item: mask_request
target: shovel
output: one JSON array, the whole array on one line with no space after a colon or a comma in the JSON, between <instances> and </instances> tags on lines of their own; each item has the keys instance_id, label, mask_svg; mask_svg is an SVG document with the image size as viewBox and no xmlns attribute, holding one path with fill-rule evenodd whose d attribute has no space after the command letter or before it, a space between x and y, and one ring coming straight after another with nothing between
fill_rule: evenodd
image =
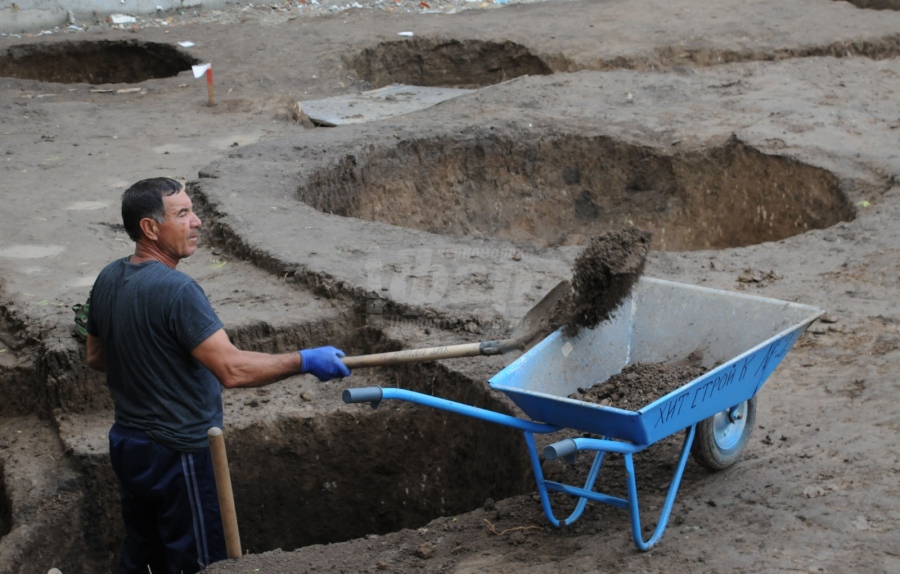
<instances>
[{"instance_id":1,"label":"shovel","mask_svg":"<svg viewBox=\"0 0 900 574\"><path fill-rule=\"evenodd\" d=\"M427 348L412 349L383 353L346 357L341 360L349 368L380 366L431 361L445 359L478 356L498 355L517 350L523 350L538 337L543 334L548 334L559 326L556 306L570 293L571 285L569 281L561 281L531 309L526 314L507 339Z\"/></svg>"}]
</instances>

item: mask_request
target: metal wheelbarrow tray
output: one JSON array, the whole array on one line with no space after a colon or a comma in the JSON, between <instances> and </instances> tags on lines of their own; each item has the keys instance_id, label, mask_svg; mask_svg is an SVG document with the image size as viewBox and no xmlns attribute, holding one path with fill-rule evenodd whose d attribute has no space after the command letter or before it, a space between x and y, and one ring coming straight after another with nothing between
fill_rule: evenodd
<instances>
[{"instance_id":1,"label":"metal wheelbarrow tray","mask_svg":"<svg viewBox=\"0 0 900 574\"><path fill-rule=\"evenodd\" d=\"M381 400L398 399L440 409L523 430L544 512L554 526L564 526L577 520L590 500L630 511L633 539L638 549L647 550L662 537L691 450L700 464L719 471L738 461L749 437L755 416L755 395L807 327L825 312L808 305L643 277L610 320L591 330L582 330L577 337L569 338L557 330L490 379L491 388L504 392L531 420L523 419L403 389L373 387L344 390L343 398L346 403L370 402L375 408ZM568 398L570 394L608 380L629 365L640 363L674 363L699 356L706 373L635 411L630 411ZM654 533L645 541L642 536L632 455L667 437L688 428L677 465ZM534 435L568 428L602 438L568 438L545 447L542 454L547 461L562 458L573 463L577 451L593 451L595 458L583 486L562 484L544 479ZM594 487L604 456L611 452L623 454L627 477L627 499L598 492ZM549 492L562 492L580 499L569 516L558 520L552 510Z\"/></svg>"}]
</instances>

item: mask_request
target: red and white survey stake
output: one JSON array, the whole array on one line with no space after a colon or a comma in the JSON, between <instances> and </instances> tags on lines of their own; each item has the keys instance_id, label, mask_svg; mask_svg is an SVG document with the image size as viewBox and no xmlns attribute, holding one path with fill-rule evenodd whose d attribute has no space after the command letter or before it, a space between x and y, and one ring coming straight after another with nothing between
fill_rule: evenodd
<instances>
[{"instance_id":1,"label":"red and white survey stake","mask_svg":"<svg viewBox=\"0 0 900 574\"><path fill-rule=\"evenodd\" d=\"M197 79L205 75L207 80L208 98L208 106L215 106L215 102L212 70L211 63L207 63L205 64L193 65L192 68L195 78Z\"/></svg>"}]
</instances>

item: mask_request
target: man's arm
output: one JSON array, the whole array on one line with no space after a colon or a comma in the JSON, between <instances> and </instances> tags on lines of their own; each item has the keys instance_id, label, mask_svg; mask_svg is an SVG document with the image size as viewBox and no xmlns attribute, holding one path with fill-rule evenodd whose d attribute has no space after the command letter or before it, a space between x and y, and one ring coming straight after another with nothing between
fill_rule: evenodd
<instances>
[{"instance_id":1,"label":"man's arm","mask_svg":"<svg viewBox=\"0 0 900 574\"><path fill-rule=\"evenodd\" d=\"M216 376L222 385L227 388L243 388L264 386L301 373L301 356L297 353L271 354L240 350L232 344L224 329L219 329L194 349L191 354Z\"/></svg>"},{"instance_id":2,"label":"man's arm","mask_svg":"<svg viewBox=\"0 0 900 574\"><path fill-rule=\"evenodd\" d=\"M106 372L106 363L104 350L100 338L87 334L87 363L90 368L102 372Z\"/></svg>"}]
</instances>

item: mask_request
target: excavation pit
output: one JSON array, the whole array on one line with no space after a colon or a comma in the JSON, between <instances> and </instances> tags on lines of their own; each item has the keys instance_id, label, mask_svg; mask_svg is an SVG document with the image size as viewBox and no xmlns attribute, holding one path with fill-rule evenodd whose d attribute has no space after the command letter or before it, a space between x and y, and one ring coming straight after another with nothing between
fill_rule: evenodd
<instances>
[{"instance_id":1,"label":"excavation pit","mask_svg":"<svg viewBox=\"0 0 900 574\"><path fill-rule=\"evenodd\" d=\"M0 58L0 76L68 84L85 83L94 85L124 83L138 83L149 79L171 77L191 68L198 60L167 44L132 40L122 41L69 41L11 46Z\"/></svg>"},{"instance_id":2,"label":"excavation pit","mask_svg":"<svg viewBox=\"0 0 900 574\"><path fill-rule=\"evenodd\" d=\"M583 245L592 234L627 224L652 231L654 250L675 251L734 248L779 240L853 219L855 210L842 191L839 179L829 171L786 157L767 155L734 139L718 146L676 154L600 137L567 136L542 138L522 134L445 137L404 141L394 147L376 147L361 155L347 155L331 167L315 172L297 193L298 199L321 211L457 237L478 234L529 244L538 248L561 245Z\"/></svg>"},{"instance_id":3,"label":"excavation pit","mask_svg":"<svg viewBox=\"0 0 900 574\"><path fill-rule=\"evenodd\" d=\"M437 517L459 515L481 507L488 498L498 500L532 491L534 486L520 433L486 423L472 422L454 414L421 409L411 405L382 404L376 409L353 404L322 416L282 420L243 429L228 436L228 447L243 547L255 553L276 549L293 549L313 544L326 544L423 526ZM465 400L495 409L504 407L491 399L477 383L433 367L382 369L368 373L355 372L353 386L398 386L456 400Z\"/></svg>"},{"instance_id":4,"label":"excavation pit","mask_svg":"<svg viewBox=\"0 0 900 574\"><path fill-rule=\"evenodd\" d=\"M359 78L377 88L396 83L420 86L441 87L474 88L495 84L525 75L548 75L554 73L549 65L522 45L509 41L500 42L476 40L462 40L450 39L440 40L419 38L406 41L385 42L347 59L346 65L356 72Z\"/></svg>"}]
</instances>

